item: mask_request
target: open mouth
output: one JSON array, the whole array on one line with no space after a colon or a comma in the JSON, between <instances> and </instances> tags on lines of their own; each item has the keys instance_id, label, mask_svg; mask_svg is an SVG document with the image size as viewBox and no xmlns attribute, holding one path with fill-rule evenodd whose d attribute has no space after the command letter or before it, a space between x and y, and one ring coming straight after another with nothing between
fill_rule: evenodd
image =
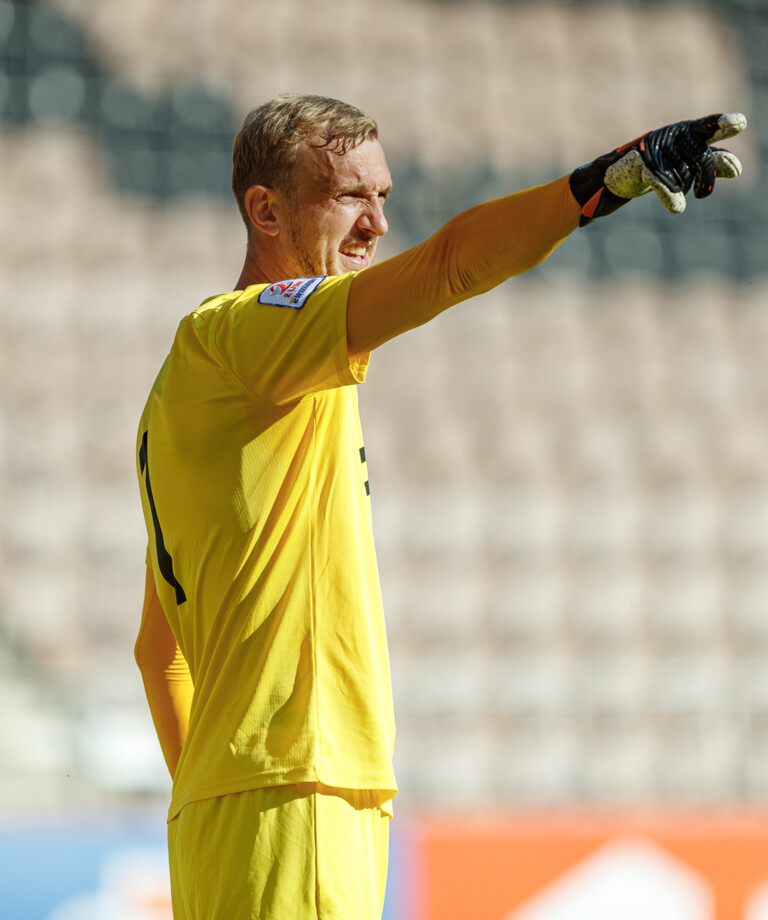
<instances>
[{"instance_id":1,"label":"open mouth","mask_svg":"<svg viewBox=\"0 0 768 920\"><path fill-rule=\"evenodd\" d=\"M365 264L368 260L368 247L363 244L348 244L339 249L340 254L351 261L360 264Z\"/></svg>"}]
</instances>

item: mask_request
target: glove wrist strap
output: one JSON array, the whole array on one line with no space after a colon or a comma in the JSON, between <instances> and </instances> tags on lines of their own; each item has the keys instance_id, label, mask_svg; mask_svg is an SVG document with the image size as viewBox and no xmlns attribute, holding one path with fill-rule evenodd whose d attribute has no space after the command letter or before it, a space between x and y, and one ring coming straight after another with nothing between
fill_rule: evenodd
<instances>
[{"instance_id":1,"label":"glove wrist strap","mask_svg":"<svg viewBox=\"0 0 768 920\"><path fill-rule=\"evenodd\" d=\"M574 197L581 206L582 210L579 226L583 227L590 223L593 219L611 214L630 200L613 194L604 184L605 166L598 161L578 168L569 176L569 186Z\"/></svg>"}]
</instances>

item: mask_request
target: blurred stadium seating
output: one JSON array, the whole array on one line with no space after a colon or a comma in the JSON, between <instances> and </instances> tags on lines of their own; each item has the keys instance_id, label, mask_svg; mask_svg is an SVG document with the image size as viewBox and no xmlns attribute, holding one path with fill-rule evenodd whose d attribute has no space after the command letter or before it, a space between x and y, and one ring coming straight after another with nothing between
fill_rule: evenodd
<instances>
[{"instance_id":1,"label":"blurred stadium seating","mask_svg":"<svg viewBox=\"0 0 768 920\"><path fill-rule=\"evenodd\" d=\"M283 90L317 91L349 99L377 116L395 180L385 254L418 242L454 213L483 199L554 177L652 126L713 111L746 111L751 129L731 144L746 165L744 177L675 219L648 198L568 239L546 265L379 349L361 395L377 540L390 632L399 732L396 758L404 806L470 808L504 805L765 803L768 798L768 340L765 185L768 10L760 0L710 3L394 2L383 4L153 0L5 0L0 5L0 264L3 334L0 340L0 808L28 810L164 799L168 785L132 656L143 587L144 538L134 470L134 426L179 318L209 295L232 287L240 267L245 238L228 191L231 138L248 107Z\"/></svg>"}]
</instances>

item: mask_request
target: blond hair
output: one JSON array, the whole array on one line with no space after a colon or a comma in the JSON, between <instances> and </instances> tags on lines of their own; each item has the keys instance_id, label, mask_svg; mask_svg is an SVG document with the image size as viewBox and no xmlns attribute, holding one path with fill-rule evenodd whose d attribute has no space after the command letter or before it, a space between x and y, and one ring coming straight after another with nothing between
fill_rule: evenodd
<instances>
[{"instance_id":1,"label":"blond hair","mask_svg":"<svg viewBox=\"0 0 768 920\"><path fill-rule=\"evenodd\" d=\"M320 137L323 146L337 144L341 153L365 140L378 138L378 127L375 121L354 106L329 97L304 94L284 94L250 111L234 141L233 156L232 189L243 219L250 232L250 221L244 205L245 194L252 185L262 185L286 192L290 192L291 176L299 146L313 137Z\"/></svg>"}]
</instances>

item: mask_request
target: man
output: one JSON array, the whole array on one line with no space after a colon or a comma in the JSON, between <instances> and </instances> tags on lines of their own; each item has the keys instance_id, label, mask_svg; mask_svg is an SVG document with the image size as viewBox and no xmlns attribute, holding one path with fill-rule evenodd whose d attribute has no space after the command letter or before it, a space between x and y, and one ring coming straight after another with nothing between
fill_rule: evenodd
<instances>
[{"instance_id":1,"label":"man","mask_svg":"<svg viewBox=\"0 0 768 920\"><path fill-rule=\"evenodd\" d=\"M233 292L213 297L183 320L146 404L138 434L138 469L149 542L145 603L136 651L158 735L174 784L168 821L174 915L179 920L226 918L373 920L381 915L386 874L388 820L396 787L391 764L394 730L386 639L372 539L369 488L354 384L363 382L371 350L393 337L541 262L570 232L653 188L671 211L682 211L689 188L700 198L712 192L716 175L737 176L741 169L736 157L709 144L744 129L743 115L714 116L655 130L554 182L480 205L454 219L419 247L372 267L378 239L388 231L383 208L392 183L374 121L350 105L317 96L283 96L256 109L247 117L234 145L233 188L248 232L245 265Z\"/></svg>"}]
</instances>

